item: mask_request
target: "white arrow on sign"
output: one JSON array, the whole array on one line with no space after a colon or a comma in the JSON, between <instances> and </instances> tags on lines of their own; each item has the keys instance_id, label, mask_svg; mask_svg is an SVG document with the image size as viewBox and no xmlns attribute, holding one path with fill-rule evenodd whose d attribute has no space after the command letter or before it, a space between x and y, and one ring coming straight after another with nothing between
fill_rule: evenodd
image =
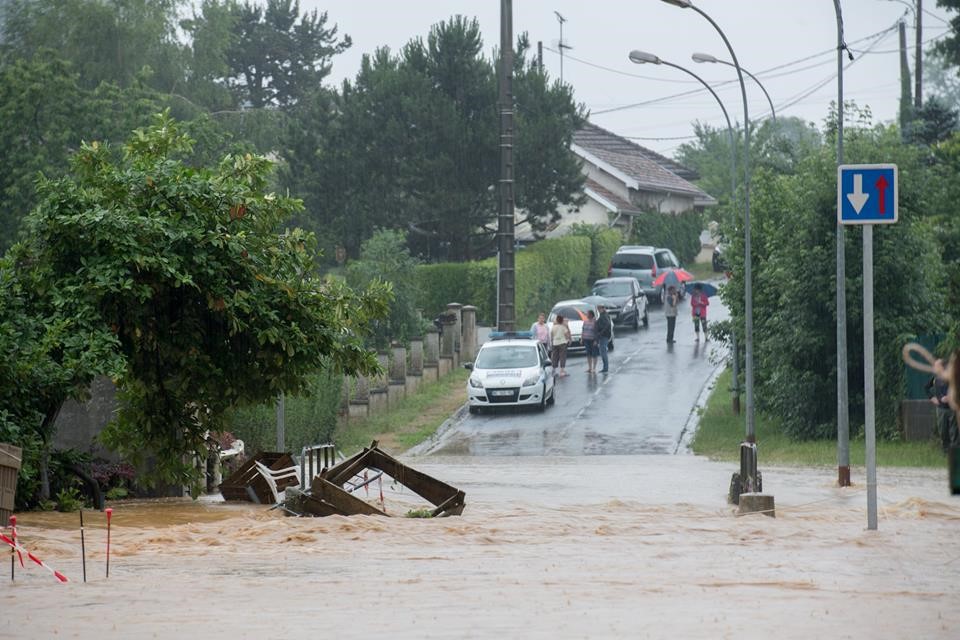
<instances>
[{"instance_id":1,"label":"white arrow on sign","mask_svg":"<svg viewBox=\"0 0 960 640\"><path fill-rule=\"evenodd\" d=\"M858 173L853 175L854 185L854 191L846 195L849 201L858 215L871 195L863 193L862 187L863 175Z\"/></svg>"}]
</instances>

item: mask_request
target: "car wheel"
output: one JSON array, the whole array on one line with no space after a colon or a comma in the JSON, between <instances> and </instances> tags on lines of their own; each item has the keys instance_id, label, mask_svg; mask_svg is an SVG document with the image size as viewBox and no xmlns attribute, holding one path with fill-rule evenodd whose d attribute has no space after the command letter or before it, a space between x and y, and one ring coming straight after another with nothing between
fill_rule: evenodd
<instances>
[{"instance_id":1,"label":"car wheel","mask_svg":"<svg viewBox=\"0 0 960 640\"><path fill-rule=\"evenodd\" d=\"M545 394L546 387L546 383L544 383L544 392L541 396L541 400L538 406L539 412L544 412L546 408L546 392Z\"/></svg>"},{"instance_id":2,"label":"car wheel","mask_svg":"<svg viewBox=\"0 0 960 640\"><path fill-rule=\"evenodd\" d=\"M643 324L644 328L649 328L649 317L648 312L645 308L645 310L643 318Z\"/></svg>"},{"instance_id":3,"label":"car wheel","mask_svg":"<svg viewBox=\"0 0 960 640\"><path fill-rule=\"evenodd\" d=\"M479 411L479 407L473 406L469 406L468 410L470 414L477 414Z\"/></svg>"},{"instance_id":4,"label":"car wheel","mask_svg":"<svg viewBox=\"0 0 960 640\"><path fill-rule=\"evenodd\" d=\"M632 327L634 331L638 331L640 327L640 321L639 312L637 312L634 316L633 322L633 326Z\"/></svg>"},{"instance_id":5,"label":"car wheel","mask_svg":"<svg viewBox=\"0 0 960 640\"><path fill-rule=\"evenodd\" d=\"M556 386L555 384L551 390L550 398L547 400L547 404L553 406L555 403ZM546 392L546 383L544 383L544 395Z\"/></svg>"}]
</instances>

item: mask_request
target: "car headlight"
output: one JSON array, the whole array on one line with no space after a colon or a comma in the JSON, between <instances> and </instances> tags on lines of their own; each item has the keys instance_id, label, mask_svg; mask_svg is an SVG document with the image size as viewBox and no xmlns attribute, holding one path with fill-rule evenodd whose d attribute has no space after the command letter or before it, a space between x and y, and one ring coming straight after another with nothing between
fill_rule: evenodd
<instances>
[{"instance_id":1,"label":"car headlight","mask_svg":"<svg viewBox=\"0 0 960 640\"><path fill-rule=\"evenodd\" d=\"M627 300L624 306L625 309L633 307L635 303L634 299L630 298L632 299Z\"/></svg>"},{"instance_id":2,"label":"car headlight","mask_svg":"<svg viewBox=\"0 0 960 640\"><path fill-rule=\"evenodd\" d=\"M469 385L474 388L481 389L483 388L483 385L479 378L471 376L469 379Z\"/></svg>"},{"instance_id":3,"label":"car headlight","mask_svg":"<svg viewBox=\"0 0 960 640\"><path fill-rule=\"evenodd\" d=\"M540 382L540 377L539 373L534 375L530 376L523 381L522 386L525 387L534 386Z\"/></svg>"}]
</instances>

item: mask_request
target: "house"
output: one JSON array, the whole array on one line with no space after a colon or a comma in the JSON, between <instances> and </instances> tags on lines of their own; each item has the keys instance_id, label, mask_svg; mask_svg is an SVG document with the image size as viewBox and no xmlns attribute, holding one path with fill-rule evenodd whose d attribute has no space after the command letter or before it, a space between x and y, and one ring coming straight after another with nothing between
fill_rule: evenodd
<instances>
[{"instance_id":1,"label":"house","mask_svg":"<svg viewBox=\"0 0 960 640\"><path fill-rule=\"evenodd\" d=\"M559 221L551 224L544 237L564 236L575 223L601 224L629 229L634 217L652 213L675 214L717 205L717 200L691 182L699 177L695 172L666 157L587 121L574 135L571 151L580 158L586 179L583 189L587 200L581 207L564 210ZM516 230L518 241L529 241L535 238L527 224L520 224Z\"/></svg>"}]
</instances>

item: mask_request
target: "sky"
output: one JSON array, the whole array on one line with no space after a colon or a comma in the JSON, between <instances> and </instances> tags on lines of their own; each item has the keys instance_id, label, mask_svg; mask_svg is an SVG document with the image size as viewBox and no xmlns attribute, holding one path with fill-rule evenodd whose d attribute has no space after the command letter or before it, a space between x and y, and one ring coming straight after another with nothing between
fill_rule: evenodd
<instances>
[{"instance_id":1,"label":"sky","mask_svg":"<svg viewBox=\"0 0 960 640\"><path fill-rule=\"evenodd\" d=\"M671 157L679 145L692 139L694 121L725 128L723 113L714 98L696 80L679 70L662 65L635 65L627 57L636 48L693 71L714 88L734 122L743 122L743 103L734 68L718 64L697 64L690 59L696 51L731 60L720 34L699 13L652 0L512 0L514 37L525 30L533 43L543 41L545 67L554 79L561 77L560 26L555 11L564 17L563 41L573 48L564 50L562 79L573 86L575 98L588 108L591 122ZM778 116L795 116L821 126L837 96L836 15L831 0L696 0L697 7L709 15L725 33L742 67L757 76L770 95ZM301 0L301 9L328 11L328 20L353 39L353 47L334 58L331 83L356 76L362 55L385 45L396 51L412 38L426 35L432 25L457 14L478 18L488 56L499 43L500 0ZM852 64L845 57L844 98L870 108L877 122L895 121L900 98L897 20L905 16L912 74L916 30L910 0L842 0L845 40L856 58ZM946 34L948 13L937 7L935 0L923 0L922 37L928 47ZM745 75L749 118L769 117L770 106L761 89ZM696 89L692 95L675 96Z\"/></svg>"}]
</instances>

